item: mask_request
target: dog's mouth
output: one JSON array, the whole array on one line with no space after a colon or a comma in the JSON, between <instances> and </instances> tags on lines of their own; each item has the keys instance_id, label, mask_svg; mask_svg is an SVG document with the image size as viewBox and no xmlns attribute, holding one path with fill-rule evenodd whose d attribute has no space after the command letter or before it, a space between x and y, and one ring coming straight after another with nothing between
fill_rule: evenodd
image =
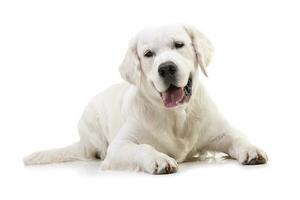
<instances>
[{"instance_id":1,"label":"dog's mouth","mask_svg":"<svg viewBox=\"0 0 300 200\"><path fill-rule=\"evenodd\" d=\"M172 84L169 87L165 92L160 93L163 102L166 108L172 108L184 103L185 102L186 102L190 99L192 92L192 78L190 77L185 87L178 87Z\"/></svg>"}]
</instances>

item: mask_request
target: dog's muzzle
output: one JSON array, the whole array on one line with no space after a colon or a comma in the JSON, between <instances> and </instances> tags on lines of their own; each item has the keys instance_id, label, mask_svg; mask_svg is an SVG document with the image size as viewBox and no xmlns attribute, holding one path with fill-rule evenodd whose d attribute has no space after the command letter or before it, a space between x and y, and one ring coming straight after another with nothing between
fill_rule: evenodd
<instances>
[{"instance_id":1,"label":"dog's muzzle","mask_svg":"<svg viewBox=\"0 0 300 200\"><path fill-rule=\"evenodd\" d=\"M160 93L162 100L166 108L172 108L184 103L184 102L188 102L192 94L192 77L190 76L187 83L184 87L178 87L175 85L171 84L165 92Z\"/></svg>"}]
</instances>

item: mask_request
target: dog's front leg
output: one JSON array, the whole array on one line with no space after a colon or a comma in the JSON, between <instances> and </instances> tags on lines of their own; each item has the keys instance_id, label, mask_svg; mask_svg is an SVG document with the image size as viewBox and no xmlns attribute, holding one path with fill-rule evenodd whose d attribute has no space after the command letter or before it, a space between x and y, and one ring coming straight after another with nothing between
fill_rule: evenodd
<instances>
[{"instance_id":1,"label":"dog's front leg","mask_svg":"<svg viewBox=\"0 0 300 200\"><path fill-rule=\"evenodd\" d=\"M177 171L178 167L177 161L167 155L156 150L153 146L146 144L140 144L137 140L133 135L136 131L143 131L135 129L136 127L131 124L126 124L119 132L118 134L111 144L109 145L106 157L101 166L101 169L106 170L125 170L123 169L132 170L139 170L147 172L153 174L160 174L173 173Z\"/></svg>"},{"instance_id":2,"label":"dog's front leg","mask_svg":"<svg viewBox=\"0 0 300 200\"><path fill-rule=\"evenodd\" d=\"M214 138L207 148L210 150L212 150L226 153L227 154L231 157L239 161L239 163L243 164L244 165L252 165L263 164L267 162L268 158L265 152L260 149L249 142L242 133L239 132L239 131L232 128L226 132Z\"/></svg>"}]
</instances>

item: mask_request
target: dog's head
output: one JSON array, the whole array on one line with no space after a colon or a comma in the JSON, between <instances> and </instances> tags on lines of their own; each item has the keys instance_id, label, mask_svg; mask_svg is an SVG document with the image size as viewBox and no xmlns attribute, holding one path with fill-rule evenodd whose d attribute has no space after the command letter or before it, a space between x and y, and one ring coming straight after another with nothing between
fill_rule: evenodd
<instances>
[{"instance_id":1,"label":"dog's head","mask_svg":"<svg viewBox=\"0 0 300 200\"><path fill-rule=\"evenodd\" d=\"M143 30L134 38L130 42L128 51L119 69L122 77L127 81L137 86L151 100L158 104L168 108L173 108L188 103L193 93L193 87L198 78L198 65L206 77L207 75L206 70L211 58L213 49L209 40L202 34L194 28L190 26L176 25L167 26Z\"/></svg>"}]
</instances>

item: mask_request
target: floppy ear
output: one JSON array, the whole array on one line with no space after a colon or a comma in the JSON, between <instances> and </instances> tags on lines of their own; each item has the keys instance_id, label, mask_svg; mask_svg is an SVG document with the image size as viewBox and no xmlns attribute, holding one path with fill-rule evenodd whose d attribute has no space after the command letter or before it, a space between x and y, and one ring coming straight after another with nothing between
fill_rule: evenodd
<instances>
[{"instance_id":1,"label":"floppy ear","mask_svg":"<svg viewBox=\"0 0 300 200\"><path fill-rule=\"evenodd\" d=\"M127 81L132 84L136 85L139 84L141 73L140 65L140 61L137 54L137 43L136 38L132 38L134 39L130 40L128 49L124 59L119 68L119 71L123 79Z\"/></svg>"},{"instance_id":2,"label":"floppy ear","mask_svg":"<svg viewBox=\"0 0 300 200\"><path fill-rule=\"evenodd\" d=\"M206 77L207 77L207 73L206 70L211 60L213 52L213 47L211 43L206 36L205 36L201 33L195 28L191 26L187 25L185 26L184 26L192 41L192 44L196 54L198 64L200 65L201 70Z\"/></svg>"}]
</instances>

